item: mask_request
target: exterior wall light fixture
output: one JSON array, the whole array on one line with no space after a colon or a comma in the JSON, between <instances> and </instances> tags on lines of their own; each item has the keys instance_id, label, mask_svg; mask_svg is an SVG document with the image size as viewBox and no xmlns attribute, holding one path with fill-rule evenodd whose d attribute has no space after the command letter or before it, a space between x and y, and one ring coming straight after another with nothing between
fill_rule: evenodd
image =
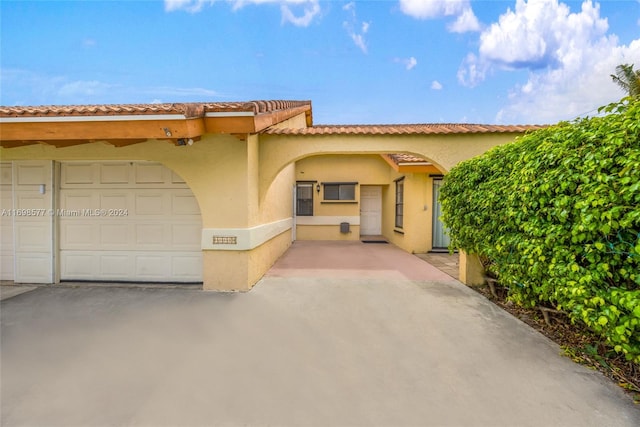
<instances>
[{"instance_id":1,"label":"exterior wall light fixture","mask_svg":"<svg viewBox=\"0 0 640 427\"><path fill-rule=\"evenodd\" d=\"M190 139L181 138L177 140L176 145L181 146L189 145L189 146L193 145L193 139L189 138Z\"/></svg>"},{"instance_id":2,"label":"exterior wall light fixture","mask_svg":"<svg viewBox=\"0 0 640 427\"><path fill-rule=\"evenodd\" d=\"M316 190L318 194L320 193L321 189L321 187L319 183L316 185Z\"/></svg>"}]
</instances>

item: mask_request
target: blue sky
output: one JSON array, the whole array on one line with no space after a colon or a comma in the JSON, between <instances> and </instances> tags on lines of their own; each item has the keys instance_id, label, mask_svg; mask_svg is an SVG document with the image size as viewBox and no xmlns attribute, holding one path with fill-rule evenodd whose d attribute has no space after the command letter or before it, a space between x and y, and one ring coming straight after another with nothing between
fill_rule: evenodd
<instances>
[{"instance_id":1,"label":"blue sky","mask_svg":"<svg viewBox=\"0 0 640 427\"><path fill-rule=\"evenodd\" d=\"M441 122L504 123L552 123L594 113L597 108L624 96L608 77L619 63L632 63L640 69L640 0L598 1L519 0L515 1L421 0L337 1L305 0L0 1L0 99L1 105L86 104L230 101L266 99L312 100L315 124L436 123Z\"/></svg>"}]
</instances>

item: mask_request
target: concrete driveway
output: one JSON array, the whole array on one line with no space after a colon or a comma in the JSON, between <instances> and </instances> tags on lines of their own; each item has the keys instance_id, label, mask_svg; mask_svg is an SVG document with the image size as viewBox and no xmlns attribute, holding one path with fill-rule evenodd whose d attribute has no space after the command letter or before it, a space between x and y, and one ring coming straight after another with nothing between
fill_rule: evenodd
<instances>
[{"instance_id":1,"label":"concrete driveway","mask_svg":"<svg viewBox=\"0 0 640 427\"><path fill-rule=\"evenodd\" d=\"M609 380L563 357L555 344L432 266L388 244L297 242L255 288L246 294L223 294L191 290L89 287L41 287L1 302L1 425L76 426L130 425L141 426L275 425L279 426L640 426L640 409Z\"/></svg>"}]
</instances>

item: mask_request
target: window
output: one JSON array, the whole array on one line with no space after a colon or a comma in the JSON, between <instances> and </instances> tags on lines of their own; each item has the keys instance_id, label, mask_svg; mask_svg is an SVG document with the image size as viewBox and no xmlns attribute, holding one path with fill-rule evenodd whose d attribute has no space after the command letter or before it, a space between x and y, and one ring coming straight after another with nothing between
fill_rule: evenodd
<instances>
[{"instance_id":1,"label":"window","mask_svg":"<svg viewBox=\"0 0 640 427\"><path fill-rule=\"evenodd\" d=\"M349 201L355 201L355 189L356 183L323 183L324 189L324 200Z\"/></svg>"},{"instance_id":2,"label":"window","mask_svg":"<svg viewBox=\"0 0 640 427\"><path fill-rule=\"evenodd\" d=\"M395 182L396 188L395 214L395 228L403 228L403 212L404 190L404 177Z\"/></svg>"},{"instance_id":3,"label":"window","mask_svg":"<svg viewBox=\"0 0 640 427\"><path fill-rule=\"evenodd\" d=\"M296 214L299 216L313 216L313 182L301 182L297 183L296 190Z\"/></svg>"}]
</instances>

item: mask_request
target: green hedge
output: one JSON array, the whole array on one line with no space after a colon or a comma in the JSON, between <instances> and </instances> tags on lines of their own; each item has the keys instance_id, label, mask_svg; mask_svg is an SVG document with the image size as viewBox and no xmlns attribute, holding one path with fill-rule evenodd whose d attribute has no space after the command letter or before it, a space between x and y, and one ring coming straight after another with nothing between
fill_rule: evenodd
<instances>
[{"instance_id":1,"label":"green hedge","mask_svg":"<svg viewBox=\"0 0 640 427\"><path fill-rule=\"evenodd\" d=\"M453 246L490 260L488 268L509 291L509 298L519 304L528 306L541 305L556 307L568 313L572 321L581 321L604 338L609 345L632 361L640 364L640 100L628 98L603 108L604 116L563 123L528 134L507 145L496 147L483 155L459 164L446 176L441 195L444 222L449 228Z\"/></svg>"}]
</instances>

